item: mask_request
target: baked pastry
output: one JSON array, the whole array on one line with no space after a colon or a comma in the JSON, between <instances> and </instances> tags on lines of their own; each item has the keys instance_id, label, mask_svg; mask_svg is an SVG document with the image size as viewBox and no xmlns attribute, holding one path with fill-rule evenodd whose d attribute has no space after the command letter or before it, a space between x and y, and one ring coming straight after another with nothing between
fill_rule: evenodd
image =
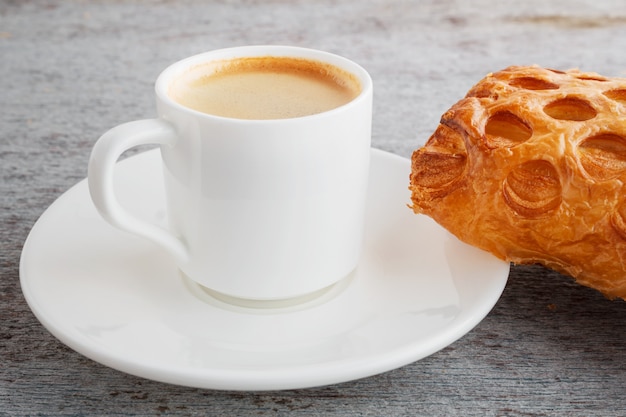
<instances>
[{"instance_id":1,"label":"baked pastry","mask_svg":"<svg viewBox=\"0 0 626 417\"><path fill-rule=\"evenodd\" d=\"M538 263L573 277L581 284L597 289L610 298L626 298L626 79L605 77L576 70L558 71L532 66L514 66L486 76L444 114L436 130L424 146L413 153L410 180L413 210L431 217L462 241L490 252L501 259L521 264Z\"/></svg>"}]
</instances>

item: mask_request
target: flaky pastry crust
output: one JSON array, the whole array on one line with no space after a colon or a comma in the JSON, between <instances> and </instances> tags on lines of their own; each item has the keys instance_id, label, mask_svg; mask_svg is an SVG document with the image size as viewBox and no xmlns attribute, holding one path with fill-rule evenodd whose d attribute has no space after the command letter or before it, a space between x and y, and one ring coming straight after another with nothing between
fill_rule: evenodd
<instances>
[{"instance_id":1,"label":"flaky pastry crust","mask_svg":"<svg viewBox=\"0 0 626 417\"><path fill-rule=\"evenodd\" d=\"M576 70L558 71L532 66L514 66L486 76L444 114L436 130L424 146L413 153L410 186L414 211L431 217L461 240L492 253L501 259L521 264L538 263L573 277L581 284L597 289L610 298L626 298L626 79L605 77Z\"/></svg>"}]
</instances>

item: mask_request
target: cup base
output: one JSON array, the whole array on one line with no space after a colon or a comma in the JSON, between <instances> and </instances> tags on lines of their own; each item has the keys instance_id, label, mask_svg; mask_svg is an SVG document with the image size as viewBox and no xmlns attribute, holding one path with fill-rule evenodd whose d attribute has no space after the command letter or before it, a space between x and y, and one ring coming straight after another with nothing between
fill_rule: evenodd
<instances>
[{"instance_id":1,"label":"cup base","mask_svg":"<svg viewBox=\"0 0 626 417\"><path fill-rule=\"evenodd\" d=\"M355 270L337 282L319 290L303 295L291 298L271 300L261 300L236 297L221 293L206 287L194 281L181 271L179 271L184 283L191 291L194 295L203 301L225 308L258 312L293 311L308 308L325 303L343 291L349 285L355 274Z\"/></svg>"}]
</instances>

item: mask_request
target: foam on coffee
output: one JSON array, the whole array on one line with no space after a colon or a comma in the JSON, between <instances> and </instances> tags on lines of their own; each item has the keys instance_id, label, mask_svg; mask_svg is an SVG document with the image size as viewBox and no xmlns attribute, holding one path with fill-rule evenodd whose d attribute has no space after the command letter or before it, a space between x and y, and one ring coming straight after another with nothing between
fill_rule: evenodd
<instances>
[{"instance_id":1,"label":"foam on coffee","mask_svg":"<svg viewBox=\"0 0 626 417\"><path fill-rule=\"evenodd\" d=\"M356 76L336 66L318 61L298 58L266 56L268 57L251 57L206 63L193 67L171 84L168 93L172 99L182 105L198 111L218 116L243 119L280 119L306 116L323 112L339 107L353 100L361 91L360 83Z\"/></svg>"}]
</instances>

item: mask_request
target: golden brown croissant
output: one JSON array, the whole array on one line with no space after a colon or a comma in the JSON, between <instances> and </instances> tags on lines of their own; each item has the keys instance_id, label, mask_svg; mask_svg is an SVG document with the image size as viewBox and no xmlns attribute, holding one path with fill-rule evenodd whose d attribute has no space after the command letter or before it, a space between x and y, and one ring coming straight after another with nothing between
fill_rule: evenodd
<instances>
[{"instance_id":1,"label":"golden brown croissant","mask_svg":"<svg viewBox=\"0 0 626 417\"><path fill-rule=\"evenodd\" d=\"M413 153L410 185L414 212L428 215L463 241L492 253L502 259L517 263L538 263L572 276L581 284L597 289L610 298L626 298L626 80L572 70L563 72L532 66L508 68L486 76L442 116L439 126L424 146Z\"/></svg>"}]
</instances>

